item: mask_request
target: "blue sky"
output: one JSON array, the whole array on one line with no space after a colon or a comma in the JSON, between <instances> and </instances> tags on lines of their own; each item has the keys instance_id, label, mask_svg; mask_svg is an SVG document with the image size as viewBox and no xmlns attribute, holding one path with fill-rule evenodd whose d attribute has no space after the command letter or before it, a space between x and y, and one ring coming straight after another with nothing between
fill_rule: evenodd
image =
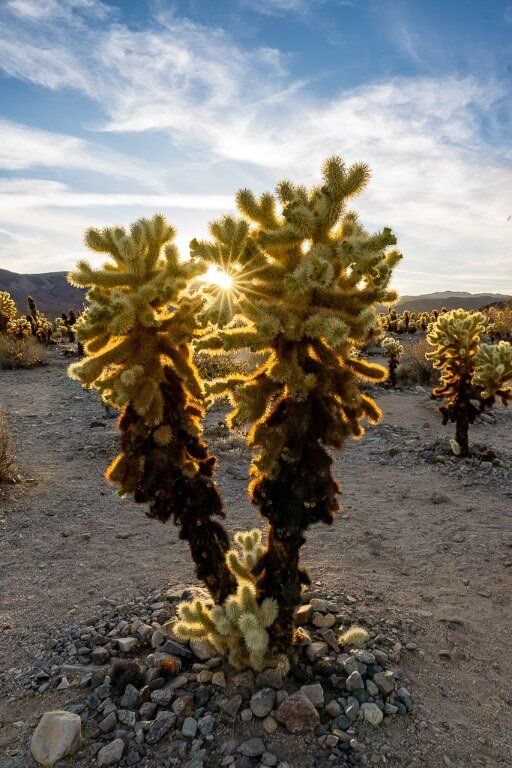
<instances>
[{"instance_id":1,"label":"blue sky","mask_svg":"<svg viewBox=\"0 0 512 768\"><path fill-rule=\"evenodd\" d=\"M264 191L284 177L315 184L324 157L339 153L349 162L366 161L372 169L372 184L354 204L368 228L393 227L404 255L394 283L403 294L446 289L512 292L512 2L505 0L209 0L102 2L98 0L0 0L0 267L25 273L69 269L84 253L82 242L84 228L126 222L161 209L178 228L179 249L186 255L190 238L206 234L207 222L233 206L233 194L241 185Z\"/></svg>"}]
</instances>

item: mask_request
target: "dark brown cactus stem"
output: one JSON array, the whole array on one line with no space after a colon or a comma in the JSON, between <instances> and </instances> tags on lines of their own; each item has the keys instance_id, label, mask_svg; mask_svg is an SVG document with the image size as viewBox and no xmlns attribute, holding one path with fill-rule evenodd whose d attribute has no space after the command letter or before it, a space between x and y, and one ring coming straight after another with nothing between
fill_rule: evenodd
<instances>
[{"instance_id":1,"label":"dark brown cactus stem","mask_svg":"<svg viewBox=\"0 0 512 768\"><path fill-rule=\"evenodd\" d=\"M279 653L288 653L293 641L295 611L300 601L301 586L311 584L307 572L299 568L299 554L308 527L317 522L332 523L338 507L337 495L340 489L330 473L332 459L319 441L329 417L328 402L318 395L313 395L300 401L285 396L275 404L266 421L266 425L270 431L282 429L286 432L285 446L281 453L278 470L273 477L265 475L255 481L250 489L252 501L259 506L261 513L269 522L266 551L254 569L262 599L269 597L276 599L279 606L279 616L270 629L272 649Z\"/></svg>"},{"instance_id":2,"label":"dark brown cactus stem","mask_svg":"<svg viewBox=\"0 0 512 768\"><path fill-rule=\"evenodd\" d=\"M393 357L389 359L388 367L389 369L389 383L392 388L396 388L398 383L397 376L398 360Z\"/></svg>"},{"instance_id":3,"label":"dark brown cactus stem","mask_svg":"<svg viewBox=\"0 0 512 768\"><path fill-rule=\"evenodd\" d=\"M196 401L191 401L188 397L182 381L171 368L166 368L166 380L161 386L164 402L164 418L156 427L148 426L140 415L130 405L125 408L119 419L121 434L121 455L107 473L107 477L121 486L121 491L132 493L136 503L149 505L146 514L164 523L172 518L180 530L180 538L188 542L198 578L205 584L216 603L222 603L237 586L226 564L225 556L230 545L228 535L222 524L212 518L225 516L219 491L212 478L215 462L201 438L190 429L191 424L198 424L202 413ZM170 436L163 445L160 436L162 428L167 428Z\"/></svg>"}]
</instances>

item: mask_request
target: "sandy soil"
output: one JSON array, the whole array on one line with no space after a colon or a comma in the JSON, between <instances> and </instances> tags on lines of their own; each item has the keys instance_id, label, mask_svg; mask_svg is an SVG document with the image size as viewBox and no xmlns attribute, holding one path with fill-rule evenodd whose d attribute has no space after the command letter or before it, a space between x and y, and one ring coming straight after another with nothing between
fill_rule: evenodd
<instances>
[{"instance_id":1,"label":"sandy soil","mask_svg":"<svg viewBox=\"0 0 512 768\"><path fill-rule=\"evenodd\" d=\"M319 589L348 591L373 613L391 612L409 619L417 648L408 652L406 665L415 702L415 721L421 724L417 755L407 765L512 766L512 648L511 611L512 553L512 473L501 470L426 463L421 457L422 446L452 430L442 427L430 397L414 391L382 391L377 398L385 414L383 423L335 457L335 471L343 486L343 511L333 528L317 527L310 534L303 558ZM105 597L120 602L163 585L183 588L194 579L188 553L171 525L163 526L146 519L141 509L129 501L119 499L101 475L116 449L116 421L105 417L96 397L65 377L65 359L53 352L50 366L31 371L0 372L0 401L12 430L21 484L0 489L0 672L9 695L0 691L0 766L3 747L11 746L25 729L31 728L44 710L66 701L66 692L28 697L21 684L33 667L44 633L73 618L86 618ZM229 514L226 522L231 531L258 524L257 512L246 498L247 468L250 458L241 438L226 436L220 410L209 414L206 434L220 459L219 480ZM497 424L478 423L472 433L473 439L499 450L512 464L512 410L496 409ZM405 736L408 717L386 727L385 738L396 747ZM443 503L432 502L432 493L447 497Z\"/></svg>"}]
</instances>

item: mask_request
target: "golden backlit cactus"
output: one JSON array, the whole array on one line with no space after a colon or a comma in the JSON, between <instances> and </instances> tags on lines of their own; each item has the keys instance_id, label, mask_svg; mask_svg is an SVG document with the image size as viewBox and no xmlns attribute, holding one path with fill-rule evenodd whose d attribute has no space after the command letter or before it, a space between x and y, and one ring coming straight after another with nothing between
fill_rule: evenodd
<instances>
[{"instance_id":1,"label":"golden backlit cactus","mask_svg":"<svg viewBox=\"0 0 512 768\"><path fill-rule=\"evenodd\" d=\"M30 323L26 317L16 317L9 321L6 328L7 334L13 338L20 340L26 338L32 334L32 328Z\"/></svg>"},{"instance_id":2,"label":"golden backlit cactus","mask_svg":"<svg viewBox=\"0 0 512 768\"><path fill-rule=\"evenodd\" d=\"M435 349L426 356L441 373L441 385L434 389L434 395L444 400L440 410L445 425L448 421L456 423L456 454L464 456L469 455L469 425L473 423L477 415L493 405L496 397L506 406L512 398L512 345L503 341L495 345L481 344L481 336L485 327L486 319L484 314L457 309L440 315L429 328L428 341Z\"/></svg>"},{"instance_id":3,"label":"golden backlit cactus","mask_svg":"<svg viewBox=\"0 0 512 768\"><path fill-rule=\"evenodd\" d=\"M16 304L9 293L5 291L0 291L0 333L7 333L7 325L16 318L17 312Z\"/></svg>"},{"instance_id":4,"label":"golden backlit cactus","mask_svg":"<svg viewBox=\"0 0 512 768\"><path fill-rule=\"evenodd\" d=\"M140 219L127 231L121 227L88 230L85 242L91 250L108 255L109 259L101 268L95 269L86 261L81 261L68 278L73 285L90 288L87 298L90 305L75 325L79 341L84 343L85 359L70 366L70 375L87 387L94 387L106 404L122 409L119 425L121 432L121 452L108 469L107 478L118 485L122 494L131 493L137 503L147 503L149 516L165 521L172 517L180 527L180 535L189 542L199 578L203 579L216 600L223 600L233 587L234 581L225 564L225 553L230 546L224 527L212 519L214 515L223 516L222 503L212 477L215 461L201 440L202 386L191 357L191 342L197 327L196 315L202 300L190 294L191 282L205 270L203 264L195 259L180 263L174 240L175 231L161 214L149 219Z\"/></svg>"},{"instance_id":5,"label":"golden backlit cactus","mask_svg":"<svg viewBox=\"0 0 512 768\"><path fill-rule=\"evenodd\" d=\"M235 535L235 541L238 546L227 553L226 562L236 581L236 592L228 597L222 605L210 605L200 598L179 604L177 608L178 620L172 629L177 637L184 640L197 639L208 640L220 654L225 655L234 667L242 669L247 667L259 671L269 667L278 667L283 671L287 671L288 667L286 656L273 654L270 643L269 630L276 620L278 613L278 606L276 601L270 598L259 601L252 569L260 557L264 549L261 540L261 531L255 529L248 532L240 532Z\"/></svg>"},{"instance_id":6,"label":"golden backlit cactus","mask_svg":"<svg viewBox=\"0 0 512 768\"><path fill-rule=\"evenodd\" d=\"M310 190L287 181L279 183L275 196L266 192L257 199L249 190L239 191L236 202L244 220L227 217L211 225L212 243L192 241L190 251L226 269L226 253L232 254L229 269L233 280L233 323L202 337L197 347L223 352L247 347L263 356L262 366L249 375L234 375L213 383L208 390L212 397L228 395L233 405L230 424L250 426L249 442L260 450L252 465L251 497L270 523L267 547L255 568L262 597L277 596L280 614L273 630L278 647L288 647L301 585L308 577L298 567L299 552L307 526L320 520L330 524L338 507L338 486L329 472L332 461L324 446L341 447L346 436L360 437L364 432L363 421L377 422L381 414L374 400L361 388L361 381L383 381L387 370L360 357L356 352L375 334L377 326L376 305L396 300L396 293L388 288L393 269L400 259L391 230L387 228L370 235L346 206L350 198L362 190L369 178L368 168L360 163L347 168L337 156L324 163L323 184Z\"/></svg>"},{"instance_id":7,"label":"golden backlit cactus","mask_svg":"<svg viewBox=\"0 0 512 768\"><path fill-rule=\"evenodd\" d=\"M404 350L403 345L397 340L392 337L385 337L381 343L382 348L388 360L389 376L389 381L392 387L396 387L397 381L396 371L400 360L403 356Z\"/></svg>"}]
</instances>

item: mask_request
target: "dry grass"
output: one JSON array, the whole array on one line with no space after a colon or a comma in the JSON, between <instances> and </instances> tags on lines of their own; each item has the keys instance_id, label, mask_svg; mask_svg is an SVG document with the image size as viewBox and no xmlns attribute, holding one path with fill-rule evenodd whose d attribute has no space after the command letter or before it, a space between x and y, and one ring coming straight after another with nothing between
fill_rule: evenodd
<instances>
[{"instance_id":1,"label":"dry grass","mask_svg":"<svg viewBox=\"0 0 512 768\"><path fill-rule=\"evenodd\" d=\"M22 340L18 340L11 338L6 335L0 335L0 369L8 370L20 368L31 368L46 362L48 354L44 346L37 342L35 338L31 336Z\"/></svg>"},{"instance_id":2,"label":"dry grass","mask_svg":"<svg viewBox=\"0 0 512 768\"><path fill-rule=\"evenodd\" d=\"M420 338L412 344L404 346L404 356L401 361L397 371L397 375L400 381L410 384L429 384L436 383L437 379L437 373L433 367L431 361L425 359L425 352L432 351L432 347L425 338Z\"/></svg>"},{"instance_id":3,"label":"dry grass","mask_svg":"<svg viewBox=\"0 0 512 768\"><path fill-rule=\"evenodd\" d=\"M0 484L3 483L13 482L14 478L13 465L13 459L10 446L10 439L4 415L2 411L0 411Z\"/></svg>"}]
</instances>

